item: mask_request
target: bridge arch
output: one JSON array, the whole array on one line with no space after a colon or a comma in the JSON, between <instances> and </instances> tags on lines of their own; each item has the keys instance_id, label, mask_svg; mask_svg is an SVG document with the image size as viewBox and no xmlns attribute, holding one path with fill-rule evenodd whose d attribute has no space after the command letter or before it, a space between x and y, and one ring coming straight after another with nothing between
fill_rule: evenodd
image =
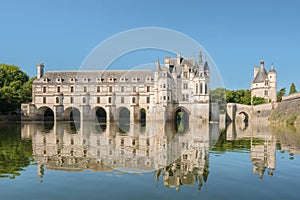
<instances>
[{"instance_id":1,"label":"bridge arch","mask_svg":"<svg viewBox=\"0 0 300 200\"><path fill-rule=\"evenodd\" d=\"M119 128L119 132L122 133L128 133L130 130L130 110L126 107L119 107L117 110L117 117L116 115L117 119L116 120Z\"/></svg>"},{"instance_id":2,"label":"bridge arch","mask_svg":"<svg viewBox=\"0 0 300 200\"><path fill-rule=\"evenodd\" d=\"M94 108L94 111L97 121L98 122L102 124L103 124L107 122L107 113L105 109L102 107L98 106Z\"/></svg>"},{"instance_id":3,"label":"bridge arch","mask_svg":"<svg viewBox=\"0 0 300 200\"><path fill-rule=\"evenodd\" d=\"M242 120L242 122L246 123L244 124L248 124L248 123L250 119L250 116L246 111L242 110L238 112L238 118L236 119L241 120Z\"/></svg>"},{"instance_id":4,"label":"bridge arch","mask_svg":"<svg viewBox=\"0 0 300 200\"><path fill-rule=\"evenodd\" d=\"M188 109L182 106L178 106L180 107L175 108L173 112L173 120L175 129L178 133L182 133L186 132L189 128L190 113Z\"/></svg>"},{"instance_id":5,"label":"bridge arch","mask_svg":"<svg viewBox=\"0 0 300 200\"><path fill-rule=\"evenodd\" d=\"M63 118L70 121L80 121L80 110L78 108L74 107L69 107L65 109L63 114Z\"/></svg>"},{"instance_id":6,"label":"bridge arch","mask_svg":"<svg viewBox=\"0 0 300 200\"><path fill-rule=\"evenodd\" d=\"M45 121L54 121L54 114L53 110L49 107L45 106L40 107L37 111L37 113L38 117L39 117Z\"/></svg>"}]
</instances>

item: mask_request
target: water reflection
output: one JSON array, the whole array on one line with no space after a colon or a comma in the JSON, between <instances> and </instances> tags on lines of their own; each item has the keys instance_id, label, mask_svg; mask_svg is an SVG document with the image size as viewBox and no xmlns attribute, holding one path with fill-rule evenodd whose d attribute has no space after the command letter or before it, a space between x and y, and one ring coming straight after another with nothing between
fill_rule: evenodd
<instances>
[{"instance_id":1,"label":"water reflection","mask_svg":"<svg viewBox=\"0 0 300 200\"><path fill-rule=\"evenodd\" d=\"M240 153L250 156L254 175L261 179L267 175L271 176L276 175L276 150L289 151L290 159L294 159L294 155L300 153L300 134L294 129L267 126L263 124L255 124L241 125L229 124L225 130L220 130L219 124L205 124L199 125L191 123L184 125L187 129L177 132L173 124L148 123L126 124L127 130L120 129L120 124L114 124L79 122L65 122L61 123L26 123L14 125L1 124L0 143L0 177L14 177L20 175L20 171L29 166L32 161L37 164L37 175L41 182L44 178L45 170L60 170L70 172L77 172L87 170L95 172L100 172L117 170L127 172L150 172L154 174L153 182L168 188L180 189L182 185L193 186L201 190L202 186L208 179L210 172L210 155L218 155L229 152Z\"/></svg>"}]
</instances>

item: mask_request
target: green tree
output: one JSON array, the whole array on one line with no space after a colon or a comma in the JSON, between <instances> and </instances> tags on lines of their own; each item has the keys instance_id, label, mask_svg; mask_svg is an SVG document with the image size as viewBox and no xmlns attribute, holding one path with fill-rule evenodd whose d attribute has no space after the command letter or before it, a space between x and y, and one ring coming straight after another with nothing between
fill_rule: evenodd
<instances>
[{"instance_id":1,"label":"green tree","mask_svg":"<svg viewBox=\"0 0 300 200\"><path fill-rule=\"evenodd\" d=\"M253 99L253 105L265 104L264 103L266 102L264 98L262 97L258 97L254 96Z\"/></svg>"},{"instance_id":2,"label":"green tree","mask_svg":"<svg viewBox=\"0 0 300 200\"><path fill-rule=\"evenodd\" d=\"M294 83L291 83L289 94L297 93L296 87Z\"/></svg>"},{"instance_id":3,"label":"green tree","mask_svg":"<svg viewBox=\"0 0 300 200\"><path fill-rule=\"evenodd\" d=\"M218 88L214 90L211 90L210 93L210 102L214 103L218 103L220 111L220 113L225 113L226 107L226 89L224 88Z\"/></svg>"},{"instance_id":4,"label":"green tree","mask_svg":"<svg viewBox=\"0 0 300 200\"><path fill-rule=\"evenodd\" d=\"M25 72L21 71L19 67L17 66L4 64L0 64L0 113L3 114L8 114L14 111L21 106L21 103L25 103L30 101L31 99L31 88L34 78L29 79L29 77Z\"/></svg>"},{"instance_id":5,"label":"green tree","mask_svg":"<svg viewBox=\"0 0 300 200\"><path fill-rule=\"evenodd\" d=\"M281 88L277 93L277 102L281 102L282 100L282 96L284 96L286 92L286 88Z\"/></svg>"}]
</instances>

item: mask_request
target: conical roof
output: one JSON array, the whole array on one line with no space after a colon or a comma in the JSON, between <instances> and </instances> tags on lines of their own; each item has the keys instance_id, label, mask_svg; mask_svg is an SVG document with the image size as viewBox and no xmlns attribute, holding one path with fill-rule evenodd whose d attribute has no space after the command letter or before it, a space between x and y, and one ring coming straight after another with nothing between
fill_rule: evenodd
<instances>
[{"instance_id":1,"label":"conical roof","mask_svg":"<svg viewBox=\"0 0 300 200\"><path fill-rule=\"evenodd\" d=\"M258 72L256 76L253 81L253 83L257 83L264 82L267 76L267 72L264 67L260 67Z\"/></svg>"}]
</instances>

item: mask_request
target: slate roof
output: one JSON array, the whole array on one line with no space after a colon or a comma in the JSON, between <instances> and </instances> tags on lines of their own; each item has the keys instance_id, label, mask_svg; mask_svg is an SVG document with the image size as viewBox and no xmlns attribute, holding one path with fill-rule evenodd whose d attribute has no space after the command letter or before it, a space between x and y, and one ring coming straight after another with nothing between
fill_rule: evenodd
<instances>
[{"instance_id":1,"label":"slate roof","mask_svg":"<svg viewBox=\"0 0 300 200\"><path fill-rule=\"evenodd\" d=\"M96 83L100 82L98 81L100 78L102 83L110 83L109 79L112 78L116 81L113 82L120 82L121 77L126 79L125 83L145 83L147 78L149 78L153 79L153 72L150 70L81 70L83 71L80 70L76 71L49 71L44 74L41 78L34 81L34 84L43 83L44 83L43 79L47 78L49 84L50 83L56 83L56 79L59 78L63 79L62 83L71 83L70 79L75 77L76 83L84 83L83 79L86 78L88 79L88 83L92 83L96 84Z\"/></svg>"},{"instance_id":2,"label":"slate roof","mask_svg":"<svg viewBox=\"0 0 300 200\"><path fill-rule=\"evenodd\" d=\"M260 67L258 72L256 76L253 81L253 83L257 83L264 82L267 77L268 74L267 73L266 69L264 67Z\"/></svg>"}]
</instances>

